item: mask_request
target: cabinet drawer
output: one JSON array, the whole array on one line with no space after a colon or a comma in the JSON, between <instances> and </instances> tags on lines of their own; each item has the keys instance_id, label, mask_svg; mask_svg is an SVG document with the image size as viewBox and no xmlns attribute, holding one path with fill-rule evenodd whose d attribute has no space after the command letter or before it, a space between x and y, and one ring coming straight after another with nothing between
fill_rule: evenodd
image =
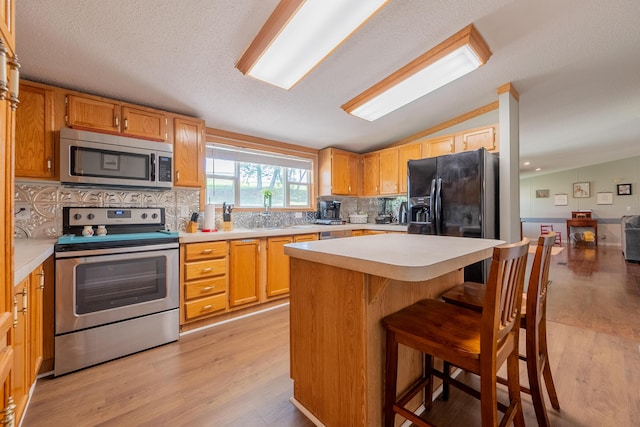
<instances>
[{"instance_id":1,"label":"cabinet drawer","mask_svg":"<svg viewBox=\"0 0 640 427\"><path fill-rule=\"evenodd\" d=\"M194 261L214 258L226 256L228 252L227 241L221 241L219 242L214 242L192 243L185 246L186 251L185 256L185 261Z\"/></svg>"},{"instance_id":2,"label":"cabinet drawer","mask_svg":"<svg viewBox=\"0 0 640 427\"><path fill-rule=\"evenodd\" d=\"M226 291L227 283L227 277L223 276L207 280L203 280L194 282L185 283L185 299L192 299L220 293Z\"/></svg>"},{"instance_id":3,"label":"cabinet drawer","mask_svg":"<svg viewBox=\"0 0 640 427\"><path fill-rule=\"evenodd\" d=\"M184 279L187 281L191 280L224 275L227 273L227 258L225 258L189 263L185 263L185 275Z\"/></svg>"},{"instance_id":4,"label":"cabinet drawer","mask_svg":"<svg viewBox=\"0 0 640 427\"><path fill-rule=\"evenodd\" d=\"M186 314L186 318L189 319L209 314L217 311L224 310L226 307L227 295L225 293L204 298L195 301L185 302Z\"/></svg>"}]
</instances>

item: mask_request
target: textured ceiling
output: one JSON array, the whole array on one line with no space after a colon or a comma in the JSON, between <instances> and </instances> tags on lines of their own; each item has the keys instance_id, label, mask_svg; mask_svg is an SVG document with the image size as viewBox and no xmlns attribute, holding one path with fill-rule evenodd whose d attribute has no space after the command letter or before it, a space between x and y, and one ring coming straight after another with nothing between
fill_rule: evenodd
<instances>
[{"instance_id":1,"label":"textured ceiling","mask_svg":"<svg viewBox=\"0 0 640 427\"><path fill-rule=\"evenodd\" d=\"M207 126L315 148L334 146L358 152L379 148L496 100L496 88L511 81L520 94L520 159L532 163L521 171L526 177L535 166L543 169L543 173L640 155L640 0L541 0L537 1L423 0L393 0L289 92L244 76L233 66L277 4L277 0L117 0L103 1L55 0L21 0L17 2L17 50L25 78L204 118ZM345 114L339 106L471 22L475 24L494 54L486 64L476 71L376 121L368 122ZM497 112L476 119L474 124L497 123Z\"/></svg>"}]
</instances>

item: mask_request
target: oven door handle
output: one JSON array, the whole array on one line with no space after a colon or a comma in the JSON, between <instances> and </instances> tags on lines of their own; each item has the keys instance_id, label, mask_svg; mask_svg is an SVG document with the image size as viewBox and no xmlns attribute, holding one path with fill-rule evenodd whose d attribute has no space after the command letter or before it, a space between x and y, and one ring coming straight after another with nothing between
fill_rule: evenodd
<instances>
[{"instance_id":1,"label":"oven door handle","mask_svg":"<svg viewBox=\"0 0 640 427\"><path fill-rule=\"evenodd\" d=\"M170 249L179 249L179 243L165 243L167 244L150 245L130 247L112 248L108 248L76 251L64 252L55 252L55 259L68 258L75 258L88 256L105 255L128 253L145 252Z\"/></svg>"}]
</instances>

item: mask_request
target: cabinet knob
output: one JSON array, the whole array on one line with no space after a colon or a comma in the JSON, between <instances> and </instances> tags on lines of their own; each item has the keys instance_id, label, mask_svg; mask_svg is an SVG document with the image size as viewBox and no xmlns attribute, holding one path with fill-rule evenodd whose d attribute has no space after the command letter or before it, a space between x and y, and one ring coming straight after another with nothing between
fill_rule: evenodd
<instances>
[{"instance_id":1,"label":"cabinet knob","mask_svg":"<svg viewBox=\"0 0 640 427\"><path fill-rule=\"evenodd\" d=\"M128 120L126 117L124 120L124 129L127 130L128 128Z\"/></svg>"},{"instance_id":2,"label":"cabinet knob","mask_svg":"<svg viewBox=\"0 0 640 427\"><path fill-rule=\"evenodd\" d=\"M205 268L204 268L200 271L203 273L209 272L213 270L213 268L209 267Z\"/></svg>"},{"instance_id":3,"label":"cabinet knob","mask_svg":"<svg viewBox=\"0 0 640 427\"><path fill-rule=\"evenodd\" d=\"M52 163L51 158L48 158L47 161L47 169L50 170L51 170L52 167Z\"/></svg>"},{"instance_id":4,"label":"cabinet knob","mask_svg":"<svg viewBox=\"0 0 640 427\"><path fill-rule=\"evenodd\" d=\"M115 115L114 125L115 127L119 127L119 116L117 115Z\"/></svg>"},{"instance_id":5,"label":"cabinet knob","mask_svg":"<svg viewBox=\"0 0 640 427\"><path fill-rule=\"evenodd\" d=\"M208 254L212 253L213 250L211 249L203 249L201 252L201 254Z\"/></svg>"},{"instance_id":6,"label":"cabinet knob","mask_svg":"<svg viewBox=\"0 0 640 427\"><path fill-rule=\"evenodd\" d=\"M213 288L212 286L208 286L203 288L202 287L202 292L207 292L212 290Z\"/></svg>"},{"instance_id":7,"label":"cabinet knob","mask_svg":"<svg viewBox=\"0 0 640 427\"><path fill-rule=\"evenodd\" d=\"M213 309L213 305L209 304L207 305L206 305L202 307L202 311L206 311L211 309L212 307Z\"/></svg>"}]
</instances>

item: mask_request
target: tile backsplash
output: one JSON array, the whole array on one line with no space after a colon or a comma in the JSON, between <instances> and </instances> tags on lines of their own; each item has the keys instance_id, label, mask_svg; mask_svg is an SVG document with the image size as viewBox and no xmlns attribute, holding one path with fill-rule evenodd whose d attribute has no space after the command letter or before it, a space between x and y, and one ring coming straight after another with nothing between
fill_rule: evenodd
<instances>
[{"instance_id":1,"label":"tile backsplash","mask_svg":"<svg viewBox=\"0 0 640 427\"><path fill-rule=\"evenodd\" d=\"M56 183L32 182L15 182L15 203L29 206L30 214L28 219L15 218L14 235L16 239L35 238L58 238L62 233L62 208L66 206L131 207L164 207L165 211L167 228L178 231L184 231L191 212L197 212L199 208L199 189L188 189L182 188L165 191L145 191L66 187Z\"/></svg>"}]
</instances>

